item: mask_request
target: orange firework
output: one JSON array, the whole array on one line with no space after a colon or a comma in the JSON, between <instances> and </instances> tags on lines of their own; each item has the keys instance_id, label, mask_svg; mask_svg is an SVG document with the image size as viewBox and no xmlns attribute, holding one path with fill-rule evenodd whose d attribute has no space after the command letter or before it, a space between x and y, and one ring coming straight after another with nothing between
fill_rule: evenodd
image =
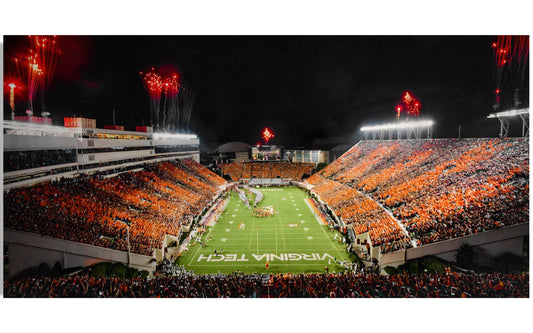
<instances>
[{"instance_id":1,"label":"orange firework","mask_svg":"<svg viewBox=\"0 0 533 333\"><path fill-rule=\"evenodd\" d=\"M8 84L8 86L9 88L10 86L10 106L12 110L13 113L15 109L14 97L15 97L14 89L16 88L16 84L12 83Z\"/></svg>"},{"instance_id":2,"label":"orange firework","mask_svg":"<svg viewBox=\"0 0 533 333\"><path fill-rule=\"evenodd\" d=\"M42 88L47 89L50 87L52 78L54 73L57 62L56 54L59 54L59 50L57 49L57 45L56 36L29 36L30 42L31 44L39 64L39 66L42 70L43 77L42 82Z\"/></svg>"},{"instance_id":3,"label":"orange firework","mask_svg":"<svg viewBox=\"0 0 533 333\"><path fill-rule=\"evenodd\" d=\"M10 94L9 104L11 108L11 117L13 121L15 114L15 89L18 88L19 88L16 83L12 82L8 84L7 85L8 88L9 86Z\"/></svg>"}]
</instances>

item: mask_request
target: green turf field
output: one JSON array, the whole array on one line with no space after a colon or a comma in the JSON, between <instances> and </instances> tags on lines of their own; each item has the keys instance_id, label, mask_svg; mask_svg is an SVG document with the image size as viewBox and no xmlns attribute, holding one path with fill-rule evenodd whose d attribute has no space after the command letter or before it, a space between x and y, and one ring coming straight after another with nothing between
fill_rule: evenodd
<instances>
[{"instance_id":1,"label":"green turf field","mask_svg":"<svg viewBox=\"0 0 533 333\"><path fill-rule=\"evenodd\" d=\"M189 250L179 258L178 264L198 273L230 273L236 270L247 273L270 273L291 272L296 273L325 272L325 266L329 267L330 272L338 272L342 270L340 265L334 262L334 257L338 260L345 260L349 257L342 242L334 241L334 236L337 232L332 232L326 225L321 225L306 202L307 196L301 189L290 187L260 189L265 195L259 207L273 206L275 213L268 217L253 217L235 192L231 194L230 201L214 226L208 228L201 241L207 241L207 246L203 247L197 243L189 246ZM223 249L222 255L214 255L215 248L218 252ZM239 228L240 223L244 223L244 227ZM265 267L268 260L269 270ZM251 204L254 198L249 196Z\"/></svg>"}]
</instances>

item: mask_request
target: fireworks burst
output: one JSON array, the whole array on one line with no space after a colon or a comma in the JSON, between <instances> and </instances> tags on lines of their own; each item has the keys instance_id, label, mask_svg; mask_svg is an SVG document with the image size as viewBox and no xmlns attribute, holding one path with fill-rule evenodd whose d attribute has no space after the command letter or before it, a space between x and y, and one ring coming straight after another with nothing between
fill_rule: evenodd
<instances>
[{"instance_id":1,"label":"fireworks burst","mask_svg":"<svg viewBox=\"0 0 533 333\"><path fill-rule=\"evenodd\" d=\"M416 117L420 116L421 104L420 102L411 92L407 91L402 94L401 103L397 105L395 111L398 120L402 112L406 113L407 117L411 116Z\"/></svg>"},{"instance_id":2,"label":"fireworks burst","mask_svg":"<svg viewBox=\"0 0 533 333\"><path fill-rule=\"evenodd\" d=\"M272 130L267 127L265 127L262 131L262 137L265 142L266 145L271 139L275 137L275 136Z\"/></svg>"},{"instance_id":3,"label":"fireworks burst","mask_svg":"<svg viewBox=\"0 0 533 333\"><path fill-rule=\"evenodd\" d=\"M157 129L163 129L172 131L180 129L187 129L189 124L195 97L191 89L187 89L182 85L180 76L172 66L167 66L162 68L152 68L151 71L145 74L141 73L146 91L148 92L151 104L151 124ZM161 112L162 117L158 116Z\"/></svg>"},{"instance_id":4,"label":"fireworks burst","mask_svg":"<svg viewBox=\"0 0 533 333\"><path fill-rule=\"evenodd\" d=\"M59 51L56 47L57 42L56 40L56 36L29 36L32 47L34 51L39 62L39 66L42 70L43 77L42 78L42 83L41 87L42 91L41 98L43 102L43 111L45 111L44 108L45 91L49 89L51 85L53 74L54 74L57 62L57 58L55 55L59 53Z\"/></svg>"},{"instance_id":5,"label":"fireworks burst","mask_svg":"<svg viewBox=\"0 0 533 333\"><path fill-rule=\"evenodd\" d=\"M154 121L157 129L159 126L159 112L161 96L163 86L163 82L160 75L156 73L153 67L152 70L146 74L140 73L143 78L143 82L146 89L148 93L150 101L150 107L151 125L154 126Z\"/></svg>"},{"instance_id":6,"label":"fireworks burst","mask_svg":"<svg viewBox=\"0 0 533 333\"><path fill-rule=\"evenodd\" d=\"M46 91L50 88L57 61L56 55L60 53L57 47L57 41L55 36L28 36L31 47L26 55L19 56L12 58L16 72L17 77L23 82L26 87L28 95L28 107L33 113L34 109L33 102L38 92L40 92L42 112L45 112L45 103Z\"/></svg>"},{"instance_id":7,"label":"fireworks burst","mask_svg":"<svg viewBox=\"0 0 533 333\"><path fill-rule=\"evenodd\" d=\"M496 88L495 93L496 97L496 101L493 106L496 110L500 105L500 93L508 78L511 80L510 84L514 86L515 91L514 106L516 107L521 103L519 100L519 90L523 83L527 72L529 45L529 36L498 36L497 41L492 43L494 61L495 65L495 75Z\"/></svg>"}]
</instances>

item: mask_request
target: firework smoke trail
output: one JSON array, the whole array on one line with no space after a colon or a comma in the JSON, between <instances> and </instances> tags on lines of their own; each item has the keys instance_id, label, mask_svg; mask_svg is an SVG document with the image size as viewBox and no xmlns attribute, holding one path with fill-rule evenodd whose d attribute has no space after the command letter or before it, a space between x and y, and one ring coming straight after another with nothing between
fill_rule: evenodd
<instances>
[{"instance_id":1,"label":"firework smoke trail","mask_svg":"<svg viewBox=\"0 0 533 333\"><path fill-rule=\"evenodd\" d=\"M27 76L28 98L29 110L33 112L33 100L35 96L36 89L39 85L43 77L42 70L39 66L35 54L33 54L28 57L27 68Z\"/></svg>"},{"instance_id":2,"label":"firework smoke trail","mask_svg":"<svg viewBox=\"0 0 533 333\"><path fill-rule=\"evenodd\" d=\"M188 130L191 116L195 99L195 95L193 91L190 89L184 89L184 92L182 100L183 100L183 115L182 126L183 128Z\"/></svg>"},{"instance_id":3,"label":"firework smoke trail","mask_svg":"<svg viewBox=\"0 0 533 333\"><path fill-rule=\"evenodd\" d=\"M163 102L162 121L162 128L165 129L166 127L166 109L168 90L168 82L164 82L166 83L163 83L163 90L164 98Z\"/></svg>"},{"instance_id":4,"label":"firework smoke trail","mask_svg":"<svg viewBox=\"0 0 533 333\"><path fill-rule=\"evenodd\" d=\"M174 75L172 79L171 92L171 110L173 117L172 121L173 127L173 128L178 129L179 127L179 94L181 86L180 87L179 77L178 75Z\"/></svg>"},{"instance_id":5,"label":"firework smoke trail","mask_svg":"<svg viewBox=\"0 0 533 333\"><path fill-rule=\"evenodd\" d=\"M173 71L169 71L164 68L157 68L158 73L162 71L170 74L161 74L156 73L156 69L152 68L150 72L144 74L140 72L143 79L144 86L149 95L151 103L151 124L157 129L177 130L180 128L188 128L195 98L193 92L183 88L180 81L180 76ZM160 124L159 114L160 110L162 113L162 121ZM161 111L161 100L164 94L162 109ZM183 116L180 115L180 110L183 110ZM180 99L180 93L184 96Z\"/></svg>"},{"instance_id":6,"label":"firework smoke trail","mask_svg":"<svg viewBox=\"0 0 533 333\"><path fill-rule=\"evenodd\" d=\"M180 85L178 79L178 74L172 74L165 79L165 106L163 106L167 109L168 117L167 125L170 130L179 126L176 122L176 114L178 111L177 107L178 101L178 94L180 89Z\"/></svg>"},{"instance_id":7,"label":"firework smoke trail","mask_svg":"<svg viewBox=\"0 0 533 333\"><path fill-rule=\"evenodd\" d=\"M177 131L180 127L180 101L179 96L176 96L176 121L175 123L176 129ZM181 90L184 91L185 93L185 90ZM183 93L182 94L183 96Z\"/></svg>"}]
</instances>

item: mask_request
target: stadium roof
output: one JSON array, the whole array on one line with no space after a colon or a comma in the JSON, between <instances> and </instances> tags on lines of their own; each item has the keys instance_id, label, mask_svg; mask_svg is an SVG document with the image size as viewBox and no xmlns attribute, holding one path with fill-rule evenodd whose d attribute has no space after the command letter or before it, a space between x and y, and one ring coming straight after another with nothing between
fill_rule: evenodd
<instances>
[{"instance_id":1,"label":"stadium roof","mask_svg":"<svg viewBox=\"0 0 533 333\"><path fill-rule=\"evenodd\" d=\"M216 149L217 153L224 153L239 152L243 152L248 151L251 145L244 142L240 142L236 141L235 142L231 142L227 143L221 145Z\"/></svg>"}]
</instances>

